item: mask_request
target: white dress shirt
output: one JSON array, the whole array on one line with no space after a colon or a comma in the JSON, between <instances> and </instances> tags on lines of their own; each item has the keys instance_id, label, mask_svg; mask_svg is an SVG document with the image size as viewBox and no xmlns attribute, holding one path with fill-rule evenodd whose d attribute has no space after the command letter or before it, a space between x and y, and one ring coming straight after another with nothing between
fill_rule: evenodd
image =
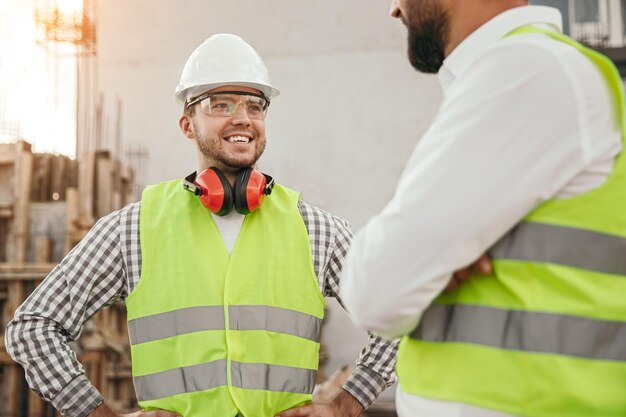
<instances>
[{"instance_id":1,"label":"white dress shirt","mask_svg":"<svg viewBox=\"0 0 626 417\"><path fill-rule=\"evenodd\" d=\"M452 51L438 74L444 93L444 100L430 128L419 142L406 165L394 196L381 213L372 218L354 239L343 270L341 295L356 324L385 336L394 337L406 334L416 326L422 313L447 284L453 272L470 264L534 208L548 199L573 196L597 187L607 176L622 145L610 91L604 79L591 61L573 48L540 34L503 37L516 28L531 24L561 32L561 16L557 9L539 6L523 6L504 12L483 25ZM458 417L501 417L506 415L468 405L415 397L399 390L396 397L399 416Z\"/></svg>"}]
</instances>

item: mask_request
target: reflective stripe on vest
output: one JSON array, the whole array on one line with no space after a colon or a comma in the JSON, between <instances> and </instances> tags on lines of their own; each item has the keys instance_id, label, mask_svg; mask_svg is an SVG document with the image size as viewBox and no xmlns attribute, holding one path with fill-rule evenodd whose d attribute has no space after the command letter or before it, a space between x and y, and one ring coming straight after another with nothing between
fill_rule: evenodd
<instances>
[{"instance_id":1,"label":"reflective stripe on vest","mask_svg":"<svg viewBox=\"0 0 626 417\"><path fill-rule=\"evenodd\" d=\"M455 291L442 293L423 314L417 329L401 340L397 368L401 389L407 393L440 400L465 403L517 416L548 417L622 417L626 414L626 292L626 158L623 150L604 184L576 197L546 201L529 214L490 249L495 273L491 276L473 276ZM571 45L587 56L605 77L612 91L625 151L626 145L623 84L613 64L606 58L558 34L530 27L519 29L517 33L541 33Z\"/></svg>"},{"instance_id":2,"label":"reflective stripe on vest","mask_svg":"<svg viewBox=\"0 0 626 417\"><path fill-rule=\"evenodd\" d=\"M133 377L137 395L144 400L155 400L180 394L196 392L227 385L227 360L216 360L208 363L173 369L149 375ZM252 364L236 362L231 362L232 386L247 389L306 394L313 391L315 383L316 371L306 369L264 364Z\"/></svg>"},{"instance_id":3,"label":"reflective stripe on vest","mask_svg":"<svg viewBox=\"0 0 626 417\"><path fill-rule=\"evenodd\" d=\"M308 394L312 393L315 385L316 370L264 364L232 362L231 364L232 386L239 387L247 389Z\"/></svg>"},{"instance_id":4,"label":"reflective stripe on vest","mask_svg":"<svg viewBox=\"0 0 626 417\"><path fill-rule=\"evenodd\" d=\"M154 400L172 396L179 394L205 390L219 386L227 385L227 361L224 359L196 365L172 369L144 376L137 376L133 378L137 396L143 400Z\"/></svg>"},{"instance_id":5,"label":"reflective stripe on vest","mask_svg":"<svg viewBox=\"0 0 626 417\"><path fill-rule=\"evenodd\" d=\"M140 217L140 233L143 264L141 280L126 300L131 350L133 377L139 404L145 410L164 409L186 417L204 417L209 409L212 415L273 416L287 409L311 401L318 364L320 329L324 311L324 302L314 270L308 233L298 208L299 194L278 185L259 209L246 216L232 253L227 251L218 229L210 214L191 193L185 192L177 180L146 188L142 197Z\"/></svg>"},{"instance_id":6,"label":"reflective stripe on vest","mask_svg":"<svg viewBox=\"0 0 626 417\"><path fill-rule=\"evenodd\" d=\"M248 306L239 305L235 306L229 306L229 328L233 330L264 330L292 335L314 341L319 341L322 320L312 315L307 314L295 311L268 306Z\"/></svg>"},{"instance_id":7,"label":"reflective stripe on vest","mask_svg":"<svg viewBox=\"0 0 626 417\"><path fill-rule=\"evenodd\" d=\"M626 275L626 238L592 231L556 225L527 222L523 222L518 225L496 244L490 251L491 256L497 259L524 260L535 262L553 263L582 269L610 274ZM583 252L585 256L574 256Z\"/></svg>"},{"instance_id":8,"label":"reflective stripe on vest","mask_svg":"<svg viewBox=\"0 0 626 417\"><path fill-rule=\"evenodd\" d=\"M206 306L204 307L193 307L139 318L128 321L130 340L133 345L193 332L207 330L224 330L224 306ZM296 311L269 306L228 306L229 312L229 328L233 330L264 330L292 335L315 341L319 340L322 320L314 316Z\"/></svg>"},{"instance_id":9,"label":"reflective stripe on vest","mask_svg":"<svg viewBox=\"0 0 626 417\"><path fill-rule=\"evenodd\" d=\"M620 361L626 361L626 323L595 320L564 315L525 311L502 310L489 307L466 305L447 305L435 304L426 311L419 326L411 333L410 338L436 342L447 342L470 343L499 348L535 352L552 353L587 358Z\"/></svg>"},{"instance_id":10,"label":"reflective stripe on vest","mask_svg":"<svg viewBox=\"0 0 626 417\"><path fill-rule=\"evenodd\" d=\"M156 340L163 339L183 334L200 331L224 329L224 306L204 306L202 307L194 307L142 317L128 321L129 334L131 345L135 345Z\"/></svg>"},{"instance_id":11,"label":"reflective stripe on vest","mask_svg":"<svg viewBox=\"0 0 626 417\"><path fill-rule=\"evenodd\" d=\"M224 330L224 306L195 307L138 318L128 322L130 338L133 345L204 330ZM200 391L227 384L227 365L225 359L207 363L134 377L138 398L152 400L179 394ZM233 330L264 330L292 335L314 341L319 341L322 320L314 316L299 312L270 306L238 306L228 306L229 314L229 328ZM240 388L299 393L305 394L313 391L316 372L309 369L263 364L251 364L231 362L232 385Z\"/></svg>"}]
</instances>

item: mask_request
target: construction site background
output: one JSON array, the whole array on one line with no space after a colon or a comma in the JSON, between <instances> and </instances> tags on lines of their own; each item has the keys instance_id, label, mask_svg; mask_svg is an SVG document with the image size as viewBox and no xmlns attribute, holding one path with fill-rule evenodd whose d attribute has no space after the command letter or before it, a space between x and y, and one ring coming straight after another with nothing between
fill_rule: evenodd
<instances>
[{"instance_id":1,"label":"construction site background","mask_svg":"<svg viewBox=\"0 0 626 417\"><path fill-rule=\"evenodd\" d=\"M78 160L59 155L33 153L29 143L21 140L11 144L0 144L0 327L0 417L49 417L59 415L50 404L42 400L28 388L22 368L9 357L4 346L4 330L16 309L56 265L86 234L99 218L133 201L134 171L104 151L83 154ZM113 408L125 413L138 409L133 389L125 307L121 301L95 315L85 326L78 340L70 343L90 380ZM328 399L338 392L352 370L346 365L326 379L324 368L329 356L327 345L322 343L320 355L320 371L317 376L316 398ZM395 415L392 404L379 404L367 412L370 417Z\"/></svg>"},{"instance_id":2,"label":"construction site background","mask_svg":"<svg viewBox=\"0 0 626 417\"><path fill-rule=\"evenodd\" d=\"M84 154L78 161L64 156L32 153L30 144L24 141L8 144L0 144L0 327L0 417L35 417L54 416L55 412L51 405L42 401L27 386L22 368L9 357L4 347L4 331L15 310L64 256L81 240L98 218L124 206L132 200L133 171L105 151ZM71 344L90 379L114 407L128 411L136 405L133 394L125 310L121 303L99 312L85 327L79 339Z\"/></svg>"},{"instance_id":3,"label":"construction site background","mask_svg":"<svg viewBox=\"0 0 626 417\"><path fill-rule=\"evenodd\" d=\"M267 121L268 146L258 168L274 176L277 181L302 192L305 200L348 220L356 231L389 200L407 158L434 115L442 98L436 76L415 73L406 60L406 29L387 15L389 2L355 0L308 2L306 7L290 0L229 1L191 0L180 6L167 0L105 1L77 0L82 6L81 13L65 20L57 13L58 0L18 0L34 3L38 47L45 51L53 83L68 77L65 64L71 60L74 91L65 90L68 83L54 85L57 100L64 94L76 106L75 157L34 153L4 94L9 88L0 82L0 137L9 133L14 143L0 145L0 320L2 331L16 308L52 268L90 228L98 218L138 198L146 184L185 176L196 166L191 144L179 133L177 122L181 110L172 97L185 59L196 45L215 32L237 33L257 48L282 94L272 102ZM120 303L94 317L74 346L92 381L114 405L124 411L134 408L124 308ZM537 0L530 3L556 6L563 12L565 32L611 56L622 73L626 72L626 6L621 0ZM340 380L344 367L353 363L366 339L365 333L355 328L337 303L331 301L324 329L321 381L333 373ZM0 340L0 417L53 416L56 412L27 389L21 368L12 362L3 349ZM393 415L393 388L386 391L370 415ZM35 101L29 97L27 110Z\"/></svg>"}]
</instances>

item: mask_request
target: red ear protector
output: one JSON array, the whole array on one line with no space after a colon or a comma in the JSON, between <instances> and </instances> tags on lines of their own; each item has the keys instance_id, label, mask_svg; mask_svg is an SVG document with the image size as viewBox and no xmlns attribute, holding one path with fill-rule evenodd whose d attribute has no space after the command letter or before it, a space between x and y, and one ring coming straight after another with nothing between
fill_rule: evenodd
<instances>
[{"instance_id":1,"label":"red ear protector","mask_svg":"<svg viewBox=\"0 0 626 417\"><path fill-rule=\"evenodd\" d=\"M223 174L218 168L212 167L202 171L197 177L195 172L186 177L183 181L183 187L198 196L202 204L213 213L222 216L228 214L234 206L237 212L246 215L261 206L265 195L270 195L274 186L274 181L271 176L259 172L251 168L245 168L237 174L234 189Z\"/></svg>"}]
</instances>

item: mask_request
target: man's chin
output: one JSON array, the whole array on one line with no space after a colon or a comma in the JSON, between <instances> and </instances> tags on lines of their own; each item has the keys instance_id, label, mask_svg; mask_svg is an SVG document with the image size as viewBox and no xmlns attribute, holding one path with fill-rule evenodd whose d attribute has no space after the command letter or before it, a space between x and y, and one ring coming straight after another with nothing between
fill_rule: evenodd
<instances>
[{"instance_id":1,"label":"man's chin","mask_svg":"<svg viewBox=\"0 0 626 417\"><path fill-rule=\"evenodd\" d=\"M428 74L437 74L443 64L443 61L437 62L433 62L426 60L424 60L419 57L413 56L409 51L409 61L412 67L416 70L421 73Z\"/></svg>"},{"instance_id":2,"label":"man's chin","mask_svg":"<svg viewBox=\"0 0 626 417\"><path fill-rule=\"evenodd\" d=\"M413 32L409 31L408 46L408 56L410 64L419 72L430 74L435 74L439 72L445 58L444 53L443 46L440 40L433 34L429 36L420 36Z\"/></svg>"},{"instance_id":3,"label":"man's chin","mask_svg":"<svg viewBox=\"0 0 626 417\"><path fill-rule=\"evenodd\" d=\"M253 158L248 158L246 159L232 160L222 161L221 165L223 165L225 170L236 171L250 167L256 164L257 159Z\"/></svg>"}]
</instances>

